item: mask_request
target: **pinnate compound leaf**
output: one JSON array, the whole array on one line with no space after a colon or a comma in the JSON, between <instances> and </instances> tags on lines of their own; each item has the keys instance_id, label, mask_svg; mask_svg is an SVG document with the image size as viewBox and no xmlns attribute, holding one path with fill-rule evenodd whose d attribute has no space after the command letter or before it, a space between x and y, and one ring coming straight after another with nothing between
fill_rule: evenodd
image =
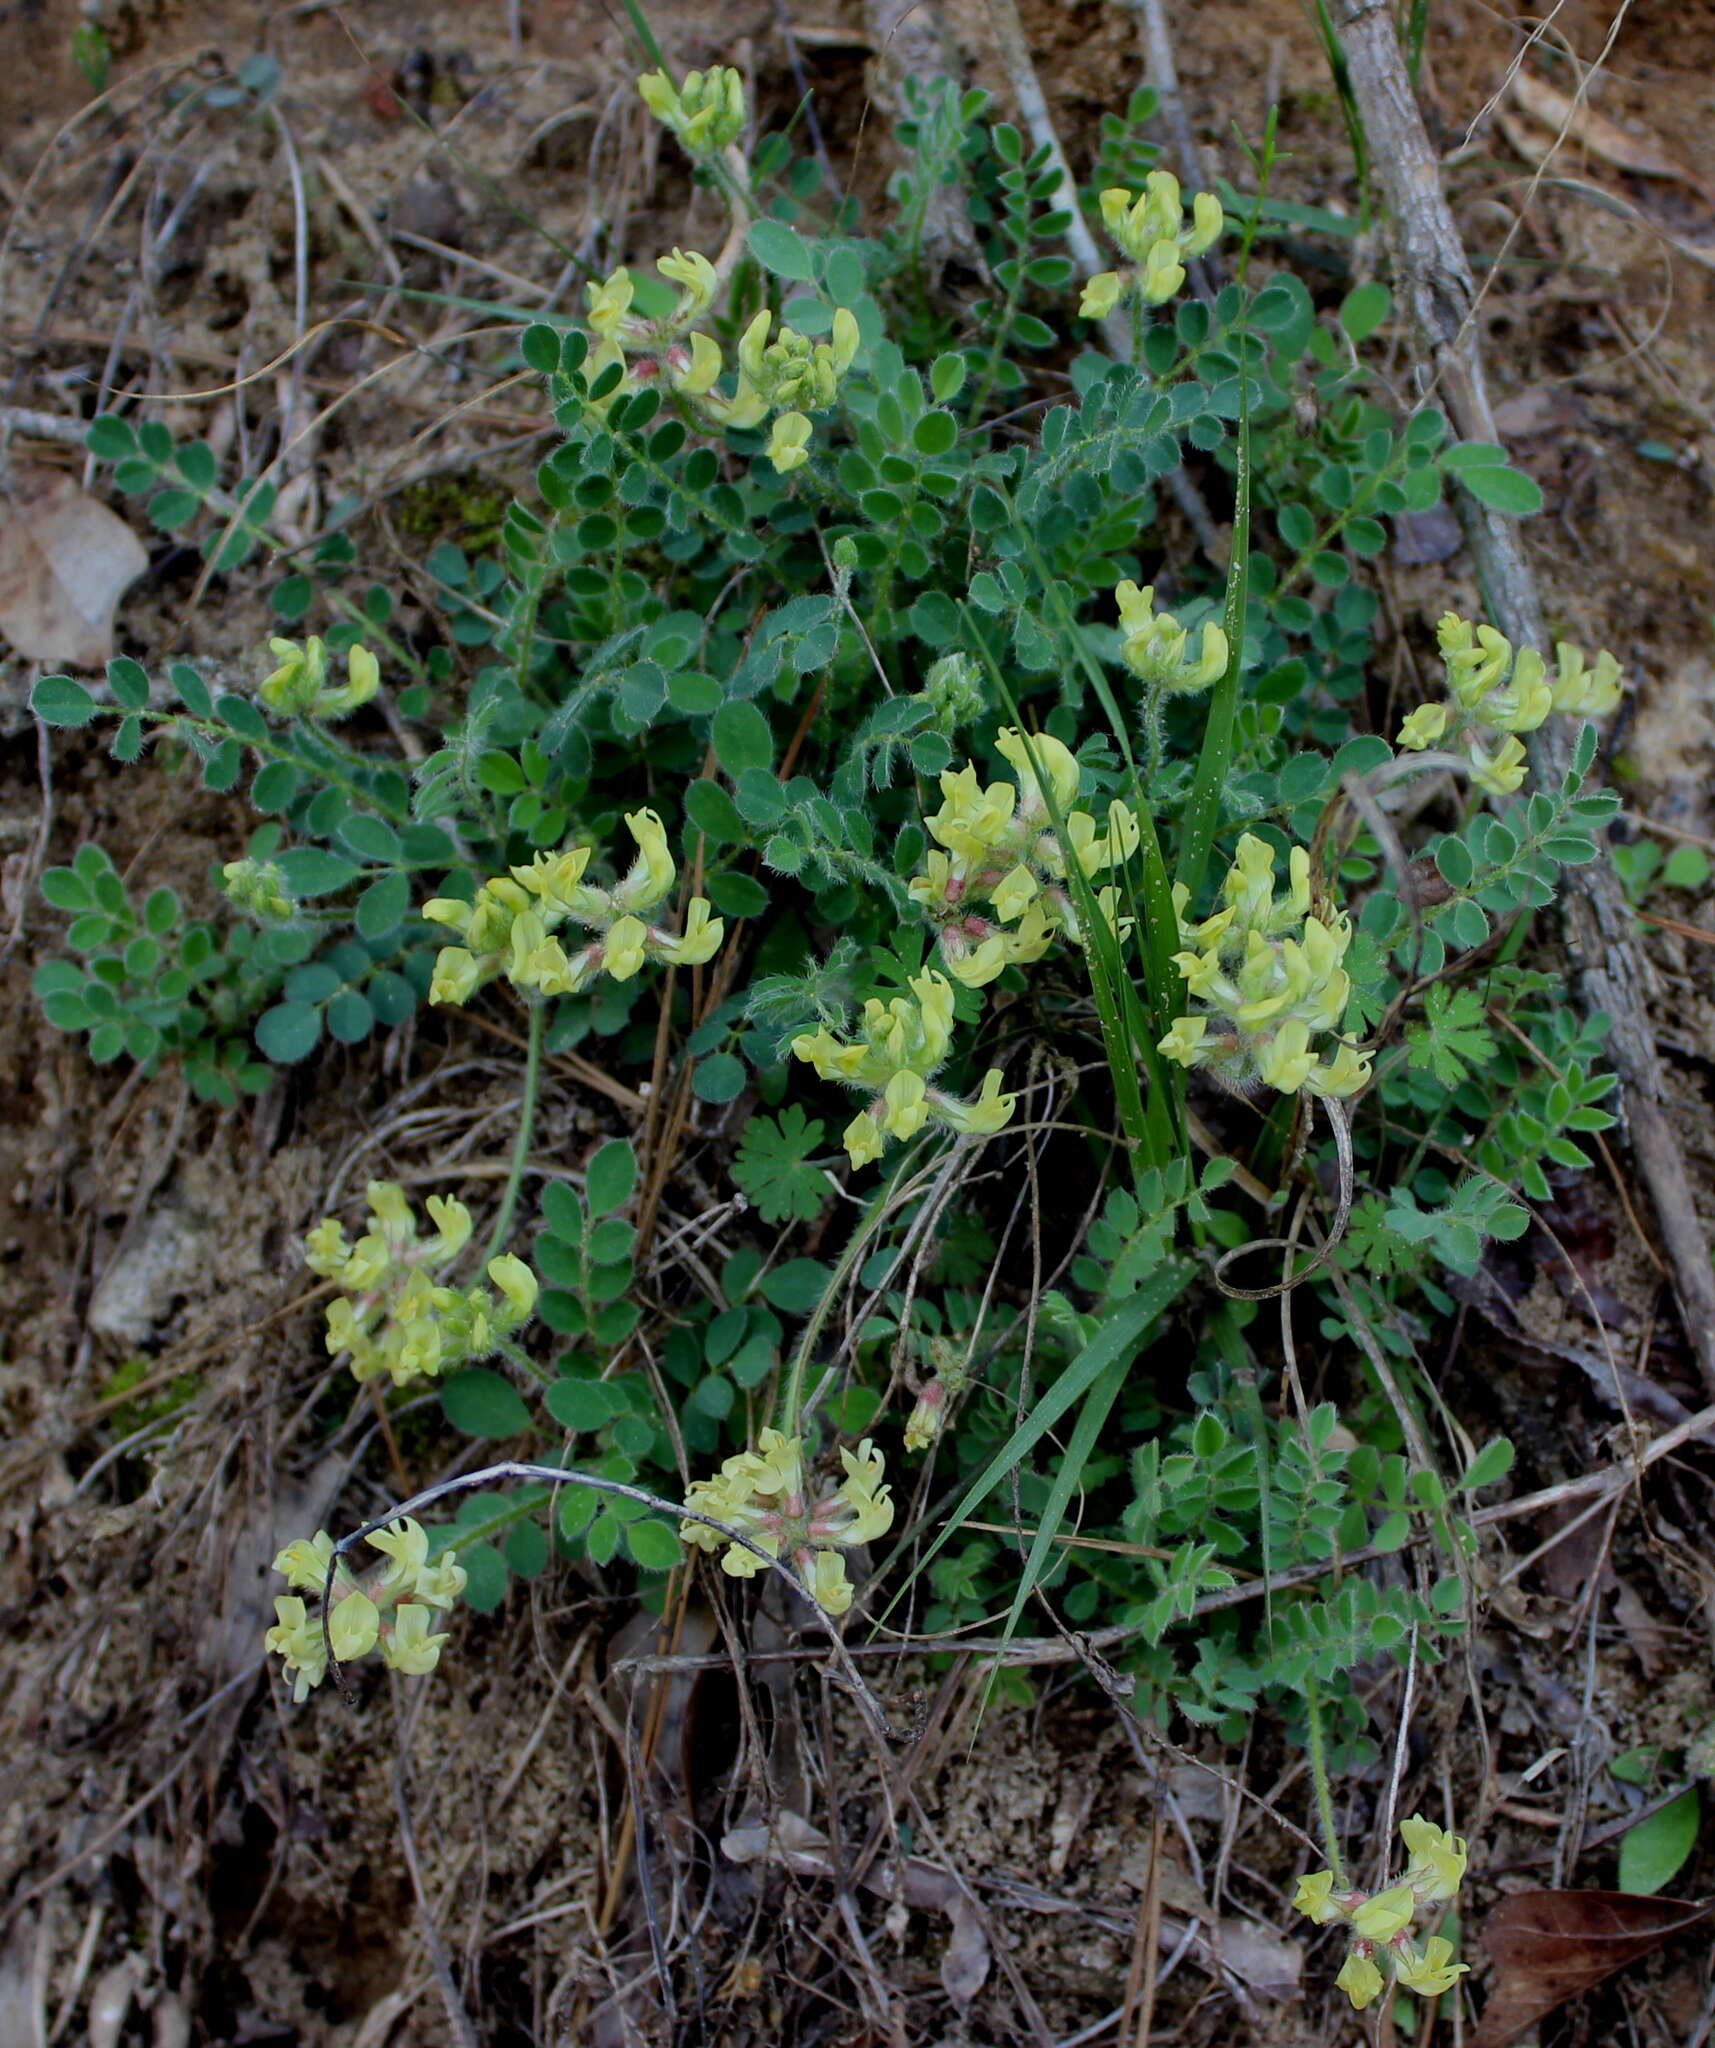
<instances>
[{"instance_id":1,"label":"pinnate compound leaf","mask_svg":"<svg viewBox=\"0 0 1715 2048\"><path fill-rule=\"evenodd\" d=\"M1517 1894L1503 1900L1487 1918L1481 1936L1495 1966L1493 1988L1469 2048L1507 2048L1550 2012L1708 1916L1708 1905L1618 1892L1545 1890Z\"/></svg>"}]
</instances>

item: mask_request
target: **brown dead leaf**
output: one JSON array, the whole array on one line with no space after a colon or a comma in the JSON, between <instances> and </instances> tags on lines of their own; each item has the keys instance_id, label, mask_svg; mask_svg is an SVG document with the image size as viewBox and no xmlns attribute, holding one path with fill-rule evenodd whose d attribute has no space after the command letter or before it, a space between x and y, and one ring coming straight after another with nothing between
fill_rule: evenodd
<instances>
[{"instance_id":1,"label":"brown dead leaf","mask_svg":"<svg viewBox=\"0 0 1715 2048\"><path fill-rule=\"evenodd\" d=\"M63 471L16 469L10 491L0 494L0 631L22 658L78 668L100 668L111 656L114 614L121 595L149 564L146 550L123 520L84 492Z\"/></svg>"},{"instance_id":2,"label":"brown dead leaf","mask_svg":"<svg viewBox=\"0 0 1715 2048\"><path fill-rule=\"evenodd\" d=\"M1552 2010L1707 1916L1710 1907L1685 1901L1601 1891L1545 1890L1506 1897L1489 1916L1481 1937L1496 1966L1493 1987L1469 2048L1505 2048Z\"/></svg>"},{"instance_id":3,"label":"brown dead leaf","mask_svg":"<svg viewBox=\"0 0 1715 2048\"><path fill-rule=\"evenodd\" d=\"M1574 141L1614 167L1636 175L1673 180L1709 197L1709 191L1700 179L1669 156L1653 138L1632 133L1595 111L1587 102L1577 102L1520 69L1512 78L1511 91L1520 106L1535 120Z\"/></svg>"}]
</instances>

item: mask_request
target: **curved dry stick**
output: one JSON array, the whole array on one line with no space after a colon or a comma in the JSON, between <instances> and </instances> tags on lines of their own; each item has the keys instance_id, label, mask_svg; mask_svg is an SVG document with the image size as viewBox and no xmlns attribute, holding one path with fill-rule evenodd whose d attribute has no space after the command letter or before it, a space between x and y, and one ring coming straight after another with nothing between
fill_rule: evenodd
<instances>
[{"instance_id":1,"label":"curved dry stick","mask_svg":"<svg viewBox=\"0 0 1715 2048\"><path fill-rule=\"evenodd\" d=\"M1342 1101L1329 1096L1321 1100L1334 1134L1339 1168L1339 1200L1332 1226L1311 1261L1278 1283L1258 1290L1233 1286L1223 1276L1233 1261L1270 1249L1285 1249L1289 1259L1297 1247L1296 1237L1259 1238L1228 1250L1216 1261L1212 1274L1221 1292L1228 1298L1259 1301L1276 1299L1291 1292L1324 1266L1345 1235L1351 1212L1355 1183L1355 1170L1350 1121Z\"/></svg>"}]
</instances>

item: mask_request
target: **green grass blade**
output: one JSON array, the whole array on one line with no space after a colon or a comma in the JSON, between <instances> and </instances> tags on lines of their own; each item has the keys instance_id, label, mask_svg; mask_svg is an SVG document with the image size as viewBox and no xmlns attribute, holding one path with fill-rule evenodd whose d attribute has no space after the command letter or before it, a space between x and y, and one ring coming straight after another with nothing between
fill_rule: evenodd
<instances>
[{"instance_id":1,"label":"green grass blade","mask_svg":"<svg viewBox=\"0 0 1715 2048\"><path fill-rule=\"evenodd\" d=\"M1050 1428L1091 1390L1107 1371L1128 1368L1153 1324L1189 1283L1197 1267L1184 1255L1172 1255L1132 1294L1109 1313L1101 1329L1043 1397L966 1490L888 1608L888 1612L958 1530L963 1520L1003 1477L1028 1456ZM1026 1579L1019 1599L1027 1595L1032 1580Z\"/></svg>"},{"instance_id":2,"label":"green grass blade","mask_svg":"<svg viewBox=\"0 0 1715 2048\"><path fill-rule=\"evenodd\" d=\"M1008 1641L1016 1631L1028 1598L1044 1576L1056 1537L1070 1501L1126 1377L1129 1359L1122 1356L1114 1358L1098 1375L1085 1395L1068 1446L1052 1483L1002 1632Z\"/></svg>"},{"instance_id":3,"label":"green grass blade","mask_svg":"<svg viewBox=\"0 0 1715 2048\"><path fill-rule=\"evenodd\" d=\"M1198 896L1213 840L1219 826L1221 797L1232 760L1234 724L1244 652L1244 635L1247 606L1251 481L1247 364L1241 362L1235 514L1223 609L1223 625L1230 646L1227 668L1213 688L1192 791L1184 816L1176 879L1190 892L1189 915L1196 916Z\"/></svg>"}]
</instances>

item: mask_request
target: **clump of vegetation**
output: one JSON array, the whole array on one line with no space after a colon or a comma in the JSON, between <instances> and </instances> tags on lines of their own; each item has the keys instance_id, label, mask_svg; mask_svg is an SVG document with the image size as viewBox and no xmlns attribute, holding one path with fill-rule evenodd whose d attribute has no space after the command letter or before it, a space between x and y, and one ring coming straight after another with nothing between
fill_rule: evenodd
<instances>
[{"instance_id":1,"label":"clump of vegetation","mask_svg":"<svg viewBox=\"0 0 1715 2048\"><path fill-rule=\"evenodd\" d=\"M1308 1746L1317 1779L1373 1750L1349 1674L1376 1656L1433 1661L1468 1620L1466 1508L1511 1455L1442 1427L1400 1360L1408 1318L1506 1236L1609 1118L1597 1027L1575 1022L1515 943L1615 808L1581 786L1622 681L1611 655L1513 648L1483 621L1442 621L1443 695L1380 736L1365 693L1386 518L1432 507L1451 483L1514 515L1537 495L1491 446L1454 444L1432 405L1399 414L1362 353L1390 306L1373 283L1326 307L1267 253L1266 150L1251 195L1184 194L1125 123L1107 142L1137 181L1078 193L976 94L920 91L890 215L859 224L785 133L756 140L734 74L641 83L731 221L711 252L673 250L591 282L582 313L517 335L557 438L486 544L437 544L425 564L449 606L446 643L422 649L338 523L272 595L282 627L247 693L115 661L106 697L56 676L33 699L51 724L113 720L113 754L247 793L259 823L223 873L231 918L187 927L169 890L135 907L99 846L45 877L72 954L37 971L44 1011L100 1061L180 1062L198 1092L225 1101L321 1049L477 1002L522 1020L524 1116L480 1277L454 1280L472 1220L436 1196L432 1241L386 1182L355 1244L332 1217L307 1242L308 1265L340 1285L327 1342L388 1399L432 1379L454 1430L526 1449L434 1535L401 1522L379 1593L339 1577L352 1538L293 1545L272 1638L299 1691L371 1647L408 1675L457 1655L453 1600L483 1612L549 1555L633 1562L646 1600L698 1549L738 1577L778 1569L815 1621L879 1612L920 1576L929 1637L1046 1592L1069 1622L1115 1627L1139 1714L1237 1738L1266 1709ZM715 1118L724 1195L751 1220L729 1257L645 1271L654 1213L630 1133L545 1188L525 1255L509 1248L544 1052L574 1049ZM232 569L267 542L272 496L159 426L103 417L89 443L156 521ZM1397 1981L1433 1993L1462 1968L1412 1917L1456 1888L1464 1845L1418 1820L1407 1877L1375 1898L1306 1883L1306 1911L1351 1920L1353 2003ZM1344 1347L1343 1398L1268 1412L1259 1395L1257 1301L1301 1285ZM995 294L969 322L923 288L923 196L955 177L983 228ZM1230 560L1168 560L1162 489L1192 467L1232 510ZM1055 1285L1029 1289L1015 1191L1030 1153L1079 1199L1023 1226L1072 1240ZM898 1546L892 1477L929 1458L952 1504ZM1532 788L1520 735L1556 715L1581 721L1567 777ZM1126 266L1080 281L1057 245L1082 207L1107 225ZM1337 1189L1328 1226L1272 1236L1274 1202ZM1421 1569L1381 1584L1336 1563L1412 1547ZM1024 1555L963 1531L978 1513L1017 1519ZM1280 1258L1265 1288L1227 1278L1245 1250ZM1045 364L1064 373L1053 404L1019 408ZM1281 1585L1266 1603L1230 1599L1241 1571ZM1059 1542L1076 1496L1086 1546Z\"/></svg>"}]
</instances>

